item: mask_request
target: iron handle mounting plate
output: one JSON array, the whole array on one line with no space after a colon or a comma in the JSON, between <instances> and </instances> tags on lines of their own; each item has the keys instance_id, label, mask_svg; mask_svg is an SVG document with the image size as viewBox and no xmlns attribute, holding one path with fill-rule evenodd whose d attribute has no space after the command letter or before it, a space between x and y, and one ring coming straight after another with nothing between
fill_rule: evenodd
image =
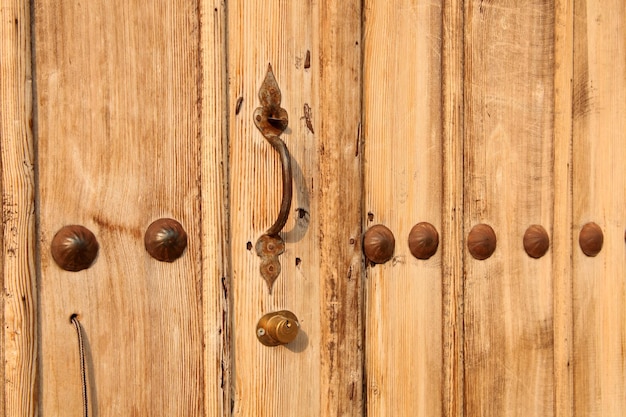
<instances>
[{"instance_id":1,"label":"iron handle mounting plate","mask_svg":"<svg viewBox=\"0 0 626 417\"><path fill-rule=\"evenodd\" d=\"M282 169L282 194L280 210L276 220L268 230L257 241L255 247L257 254L262 260L260 271L268 286L270 294L274 283L280 273L281 267L277 257L284 252L285 243L279 235L287 221L291 207L292 193L292 175L290 154L284 141L279 137L288 126L288 115L286 110L280 106L282 96L270 63L264 82L259 91L259 98L262 106L254 111L253 118L255 125L261 132L265 138L278 153L280 157Z\"/></svg>"}]
</instances>

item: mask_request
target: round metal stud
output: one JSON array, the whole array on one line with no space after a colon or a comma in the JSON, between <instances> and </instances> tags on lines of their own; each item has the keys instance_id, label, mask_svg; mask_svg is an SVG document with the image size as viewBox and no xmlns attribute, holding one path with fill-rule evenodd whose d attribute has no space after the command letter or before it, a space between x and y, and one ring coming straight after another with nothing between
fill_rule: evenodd
<instances>
[{"instance_id":1,"label":"round metal stud","mask_svg":"<svg viewBox=\"0 0 626 417\"><path fill-rule=\"evenodd\" d=\"M99 245L95 236L90 230L80 225L69 225L62 228L56 233L51 243L51 254L56 263L64 270L75 272L89 268L95 260L99 249Z\"/></svg>"},{"instance_id":2,"label":"round metal stud","mask_svg":"<svg viewBox=\"0 0 626 417\"><path fill-rule=\"evenodd\" d=\"M580 232L579 237L579 244L584 254L590 257L595 257L601 250L603 246L603 234L602 230L599 225L593 222L589 222L583 226Z\"/></svg>"},{"instance_id":3,"label":"round metal stud","mask_svg":"<svg viewBox=\"0 0 626 417\"><path fill-rule=\"evenodd\" d=\"M392 232L385 225L374 225L367 230L364 236L363 243L363 249L367 259L376 264L382 264L390 260L393 256L395 245L395 239Z\"/></svg>"},{"instance_id":4,"label":"round metal stud","mask_svg":"<svg viewBox=\"0 0 626 417\"><path fill-rule=\"evenodd\" d=\"M427 222L422 222L415 225L411 230L409 234L408 243L411 254L418 259L426 260L433 256L437 252L439 241L439 236L435 227L431 224Z\"/></svg>"},{"instance_id":5,"label":"round metal stud","mask_svg":"<svg viewBox=\"0 0 626 417\"><path fill-rule=\"evenodd\" d=\"M181 256L187 247L187 235L181 224L176 220L168 218L163 218L155 221L148 227L144 238L145 248L152 257L160 261L167 262L173 262Z\"/></svg>"},{"instance_id":6,"label":"round metal stud","mask_svg":"<svg viewBox=\"0 0 626 417\"><path fill-rule=\"evenodd\" d=\"M540 258L545 255L549 248L549 237L547 231L540 225L535 224L528 227L524 235L523 241L524 249L529 256L533 258Z\"/></svg>"},{"instance_id":7,"label":"round metal stud","mask_svg":"<svg viewBox=\"0 0 626 417\"><path fill-rule=\"evenodd\" d=\"M486 224L478 224L472 228L468 236L467 244L469 252L475 259L484 260L490 257L495 251L497 242L496 235L492 227Z\"/></svg>"}]
</instances>

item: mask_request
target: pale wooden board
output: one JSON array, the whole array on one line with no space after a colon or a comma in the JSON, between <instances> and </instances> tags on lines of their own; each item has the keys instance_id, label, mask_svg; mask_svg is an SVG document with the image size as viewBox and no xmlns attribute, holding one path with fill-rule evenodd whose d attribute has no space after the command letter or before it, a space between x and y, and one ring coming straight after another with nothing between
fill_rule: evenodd
<instances>
[{"instance_id":1,"label":"pale wooden board","mask_svg":"<svg viewBox=\"0 0 626 417\"><path fill-rule=\"evenodd\" d=\"M576 416L597 416L610 417L623 416L626 409L626 371L624 347L626 343L626 265L624 234L626 226L626 170L623 165L626 158L626 28L626 5L621 0L603 1L581 0L574 3L574 81L573 104L573 246L574 366L574 407ZM579 229L590 220L596 222L604 231L604 247L596 258L588 258L583 254L578 244Z\"/></svg>"},{"instance_id":2,"label":"pale wooden board","mask_svg":"<svg viewBox=\"0 0 626 417\"><path fill-rule=\"evenodd\" d=\"M464 308L463 301L464 278L463 271L464 263L463 202L464 116L463 111L464 51L464 19L463 0L444 1L442 23L442 112L443 122L442 133L443 181L441 245L443 312L442 322L443 360L443 417L459 417L463 415L464 406L463 317Z\"/></svg>"},{"instance_id":3,"label":"pale wooden board","mask_svg":"<svg viewBox=\"0 0 626 417\"><path fill-rule=\"evenodd\" d=\"M572 207L572 88L573 66L573 0L555 0L554 79L554 202L552 244L553 265L552 270L553 277L554 345L554 383L555 417L573 417L573 335L572 316L573 312L572 285Z\"/></svg>"},{"instance_id":4,"label":"pale wooden board","mask_svg":"<svg viewBox=\"0 0 626 417\"><path fill-rule=\"evenodd\" d=\"M79 414L82 407L77 339L68 317L78 312L86 334L91 404L99 417L126 415L175 416L204 416L203 321L201 267L200 167L201 149L199 94L199 22L197 5L186 1L120 1L62 2L41 0L35 3L35 24L40 198L41 287L40 292L41 375L40 410L42 416ZM75 274L61 270L51 258L49 248L56 231L67 224L82 224L94 232L100 243L100 253L93 267ZM189 246L182 258L171 264L153 260L144 249L143 236L148 224L162 216L179 219L189 235Z\"/></svg>"},{"instance_id":5,"label":"pale wooden board","mask_svg":"<svg viewBox=\"0 0 626 417\"><path fill-rule=\"evenodd\" d=\"M553 183L554 3L545 1L517 2L506 1L486 2L466 2L465 27L465 171L464 176L465 234L477 223L487 223L494 228L498 241L495 255L484 261L475 260L466 251L465 262L465 414L469 416L551 416L554 412L553 282L551 252L539 260L526 256L522 242L525 229L532 224L541 224L552 236L553 206Z\"/></svg>"},{"instance_id":6,"label":"pale wooden board","mask_svg":"<svg viewBox=\"0 0 626 417\"><path fill-rule=\"evenodd\" d=\"M200 3L200 42L202 78L200 83L202 104L201 111L200 139L202 148L201 177L202 198L201 211L203 299L205 343L205 416L230 416L230 371L231 367L229 318L230 312L229 283L228 194L227 171L228 167L227 144L227 120L226 35L226 7L222 0L204 0Z\"/></svg>"},{"instance_id":7,"label":"pale wooden board","mask_svg":"<svg viewBox=\"0 0 626 417\"><path fill-rule=\"evenodd\" d=\"M35 259L34 146L32 127L32 81L30 39L30 18L29 1L3 1L0 10L0 190L2 194L2 220L3 232L0 244L0 281L2 285L0 349L1 368L0 414L4 416L34 416L37 409L37 336L36 327L37 307Z\"/></svg>"},{"instance_id":8,"label":"pale wooden board","mask_svg":"<svg viewBox=\"0 0 626 417\"><path fill-rule=\"evenodd\" d=\"M235 1L228 5L228 44L231 243L232 256L234 393L233 414L237 416L360 416L362 411L361 296L360 211L361 207L359 138L360 104L360 3L355 0L338 4L268 1L264 2ZM259 106L258 91L266 74L268 63L272 64L282 95L282 106L289 113L289 126L283 137L291 153L294 176L294 196L289 220L284 230L287 251L279 257L282 267L271 296L259 272L260 260L253 249L248 249L274 221L281 198L280 165L278 156L256 128L252 119L253 110ZM301 333L291 345L268 348L259 343L255 335L256 324L263 314L287 308L300 318ZM305 102L311 107L314 134L307 128L303 109ZM243 99L239 115L234 110L239 96ZM310 53L310 68L304 68L307 49Z\"/></svg>"},{"instance_id":9,"label":"pale wooden board","mask_svg":"<svg viewBox=\"0 0 626 417\"><path fill-rule=\"evenodd\" d=\"M426 1L369 1L365 3L364 104L365 165L364 170L366 225L383 224L394 233L396 244L394 258L387 263L368 268L366 288L366 358L368 414L372 416L436 416L442 414L443 359L442 354L442 248L428 260L418 260L410 254L407 242L410 230L416 223L424 221L432 223L441 235L442 229L442 122L441 70L442 3Z\"/></svg>"}]
</instances>

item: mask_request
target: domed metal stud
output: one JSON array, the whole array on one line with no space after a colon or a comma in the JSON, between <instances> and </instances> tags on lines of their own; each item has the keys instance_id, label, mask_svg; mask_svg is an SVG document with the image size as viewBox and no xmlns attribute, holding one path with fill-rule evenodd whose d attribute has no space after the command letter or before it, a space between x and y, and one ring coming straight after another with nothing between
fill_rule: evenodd
<instances>
[{"instance_id":1,"label":"domed metal stud","mask_svg":"<svg viewBox=\"0 0 626 417\"><path fill-rule=\"evenodd\" d=\"M533 258L540 258L545 255L549 248L549 237L547 231L540 225L530 225L524 235L523 241L524 249L529 256Z\"/></svg>"},{"instance_id":2,"label":"domed metal stud","mask_svg":"<svg viewBox=\"0 0 626 417\"><path fill-rule=\"evenodd\" d=\"M364 236L363 243L363 249L367 259L376 264L382 264L390 260L393 256L395 245L395 239L392 232L385 225L374 225L367 230Z\"/></svg>"},{"instance_id":3,"label":"domed metal stud","mask_svg":"<svg viewBox=\"0 0 626 417\"><path fill-rule=\"evenodd\" d=\"M484 260L490 257L495 251L497 242L496 235L492 227L486 224L478 224L472 228L468 236L467 244L469 252L475 259Z\"/></svg>"},{"instance_id":4,"label":"domed metal stud","mask_svg":"<svg viewBox=\"0 0 626 417\"><path fill-rule=\"evenodd\" d=\"M579 244L584 254L590 257L594 257L599 254L603 246L603 234L602 230L599 225L593 222L589 222L583 226L580 232L579 237Z\"/></svg>"},{"instance_id":5,"label":"domed metal stud","mask_svg":"<svg viewBox=\"0 0 626 417\"><path fill-rule=\"evenodd\" d=\"M151 256L159 261L168 262L173 262L181 256L187 247L187 235L181 224L176 220L168 218L162 218L152 223L146 231L144 241L146 249Z\"/></svg>"},{"instance_id":6,"label":"domed metal stud","mask_svg":"<svg viewBox=\"0 0 626 417\"><path fill-rule=\"evenodd\" d=\"M56 233L51 243L51 254L58 266L67 271L77 272L88 268L92 265L96 258L99 250L99 245L95 236L92 232L83 226L79 225L69 225L62 228Z\"/></svg>"},{"instance_id":7,"label":"domed metal stud","mask_svg":"<svg viewBox=\"0 0 626 417\"><path fill-rule=\"evenodd\" d=\"M437 250L439 242L439 236L435 227L431 224L427 222L422 222L415 225L411 230L409 234L408 243L411 254L418 259L426 260L433 256Z\"/></svg>"}]
</instances>

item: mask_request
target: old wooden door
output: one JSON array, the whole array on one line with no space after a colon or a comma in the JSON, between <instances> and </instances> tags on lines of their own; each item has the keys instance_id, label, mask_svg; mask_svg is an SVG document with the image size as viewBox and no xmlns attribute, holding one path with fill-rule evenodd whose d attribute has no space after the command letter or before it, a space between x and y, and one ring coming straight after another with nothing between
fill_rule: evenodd
<instances>
[{"instance_id":1,"label":"old wooden door","mask_svg":"<svg viewBox=\"0 0 626 417\"><path fill-rule=\"evenodd\" d=\"M458 0L272 1L5 0L0 7L0 189L2 193L2 305L0 414L4 416L81 416L86 396L90 416L429 416L622 416L626 407L626 242L626 5L621 0ZM283 100L266 121L279 131L290 152L293 192L278 275L270 293L254 245L274 221L282 200L281 159L256 126L255 111L269 100L260 92L270 63ZM64 271L51 255L55 234L70 224L86 227L98 242L97 257L79 272ZM147 227L162 218L175 219L187 233L187 247L180 258L161 263L145 250ZM269 348L258 341L257 323L263 315L285 309L298 316L299 332L294 342ZM379 224L396 239L390 258L375 265L363 256L364 234ZM439 243L433 256L414 257L407 242L414 225L426 222L435 228ZM541 225L549 241L549 250L525 249L524 238L531 225ZM276 116L280 105L289 117Z\"/></svg>"}]
</instances>

